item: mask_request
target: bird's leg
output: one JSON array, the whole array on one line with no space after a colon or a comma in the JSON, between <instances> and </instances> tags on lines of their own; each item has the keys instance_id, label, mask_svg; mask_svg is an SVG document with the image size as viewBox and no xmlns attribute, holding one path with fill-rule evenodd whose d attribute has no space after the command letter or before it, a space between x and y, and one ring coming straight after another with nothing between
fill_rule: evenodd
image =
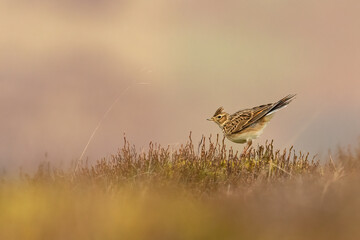
<instances>
[{"instance_id":1,"label":"bird's leg","mask_svg":"<svg viewBox=\"0 0 360 240\"><path fill-rule=\"evenodd\" d=\"M247 151L250 147L252 145L252 141L250 138L247 142L247 144L245 148L244 146L244 150L242 154L244 156L245 156Z\"/></svg>"}]
</instances>

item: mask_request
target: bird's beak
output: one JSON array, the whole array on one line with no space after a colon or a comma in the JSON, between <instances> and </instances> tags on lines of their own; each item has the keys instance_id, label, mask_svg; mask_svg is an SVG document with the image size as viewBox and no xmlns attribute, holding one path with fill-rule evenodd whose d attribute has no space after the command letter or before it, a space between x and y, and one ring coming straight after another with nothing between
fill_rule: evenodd
<instances>
[{"instance_id":1,"label":"bird's beak","mask_svg":"<svg viewBox=\"0 0 360 240\"><path fill-rule=\"evenodd\" d=\"M210 121L214 121L213 120L212 118L210 118L206 120Z\"/></svg>"}]
</instances>

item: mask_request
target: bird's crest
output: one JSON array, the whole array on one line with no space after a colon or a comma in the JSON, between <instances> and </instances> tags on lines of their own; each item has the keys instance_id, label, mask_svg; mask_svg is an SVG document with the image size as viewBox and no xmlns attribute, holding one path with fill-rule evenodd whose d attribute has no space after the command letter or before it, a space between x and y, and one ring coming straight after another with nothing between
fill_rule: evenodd
<instances>
[{"instance_id":1,"label":"bird's crest","mask_svg":"<svg viewBox=\"0 0 360 240\"><path fill-rule=\"evenodd\" d=\"M214 117L223 112L224 108L223 110L223 107L219 107L216 111L213 116L214 116Z\"/></svg>"}]
</instances>

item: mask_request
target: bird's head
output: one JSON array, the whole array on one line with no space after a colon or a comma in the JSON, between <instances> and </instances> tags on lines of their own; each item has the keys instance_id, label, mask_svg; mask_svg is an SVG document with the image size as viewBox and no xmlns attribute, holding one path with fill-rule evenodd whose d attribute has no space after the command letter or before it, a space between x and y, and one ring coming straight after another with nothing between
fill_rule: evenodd
<instances>
[{"instance_id":1,"label":"bird's head","mask_svg":"<svg viewBox=\"0 0 360 240\"><path fill-rule=\"evenodd\" d=\"M224 111L223 107L219 107L221 108L218 108L212 118L206 119L209 121L213 121L219 125L221 128L228 119L229 117L229 114L225 112Z\"/></svg>"}]
</instances>

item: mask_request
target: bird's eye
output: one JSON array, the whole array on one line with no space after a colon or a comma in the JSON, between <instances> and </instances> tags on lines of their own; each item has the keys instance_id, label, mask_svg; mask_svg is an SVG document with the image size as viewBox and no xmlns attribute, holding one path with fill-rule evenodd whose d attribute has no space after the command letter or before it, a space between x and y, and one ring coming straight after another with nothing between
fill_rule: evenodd
<instances>
[{"instance_id":1,"label":"bird's eye","mask_svg":"<svg viewBox=\"0 0 360 240\"><path fill-rule=\"evenodd\" d=\"M223 117L220 115L217 117L219 119Z\"/></svg>"}]
</instances>

